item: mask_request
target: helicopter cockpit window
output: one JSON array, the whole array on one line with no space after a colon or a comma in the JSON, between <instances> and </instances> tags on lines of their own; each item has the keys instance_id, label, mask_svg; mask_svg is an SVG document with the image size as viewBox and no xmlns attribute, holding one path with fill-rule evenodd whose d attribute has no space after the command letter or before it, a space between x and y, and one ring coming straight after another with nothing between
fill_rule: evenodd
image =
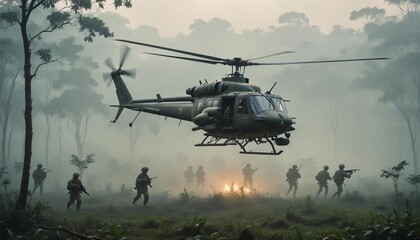
<instances>
[{"instance_id":1,"label":"helicopter cockpit window","mask_svg":"<svg viewBox=\"0 0 420 240\"><path fill-rule=\"evenodd\" d=\"M283 100L283 99L275 97L273 97L272 100L274 104L277 109L277 110L285 112L287 112L285 104Z\"/></svg>"},{"instance_id":2,"label":"helicopter cockpit window","mask_svg":"<svg viewBox=\"0 0 420 240\"><path fill-rule=\"evenodd\" d=\"M245 98L241 99L239 104L238 107L238 113L241 114L248 114L249 110L248 112L248 107L247 100L248 99Z\"/></svg>"},{"instance_id":3,"label":"helicopter cockpit window","mask_svg":"<svg viewBox=\"0 0 420 240\"><path fill-rule=\"evenodd\" d=\"M251 96L250 98L251 106L253 113L258 113L262 111L270 110L274 110L274 107L272 103L264 96Z\"/></svg>"}]
</instances>

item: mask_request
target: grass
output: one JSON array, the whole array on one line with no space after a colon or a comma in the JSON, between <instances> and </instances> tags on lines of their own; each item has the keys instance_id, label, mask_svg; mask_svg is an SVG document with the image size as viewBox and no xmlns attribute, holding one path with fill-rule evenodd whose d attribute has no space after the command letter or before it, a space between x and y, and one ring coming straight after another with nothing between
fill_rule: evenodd
<instances>
[{"instance_id":1,"label":"grass","mask_svg":"<svg viewBox=\"0 0 420 240\"><path fill-rule=\"evenodd\" d=\"M49 205L49 226L61 226L87 236L95 236L105 239L261 239L374 239L379 236L386 236L391 227L406 237L401 239L420 239L419 213L420 209L420 204L415 205L407 210L404 226L396 227L393 221L393 213L385 209L392 209L392 201L386 202L380 199L359 202L354 199L364 199L360 193L352 193L339 199L313 200L310 195L300 199L285 199L277 196L261 195L246 196L238 195L215 193L206 197L199 197L189 192L185 191L176 197L166 193L151 195L149 205L143 208L142 204L133 206L131 202L134 195L115 193L86 195L82 195L82 207L79 213L74 209L66 210L67 195L52 194L41 199L41 205ZM44 230L35 234L63 240L71 236L61 233L61 238L57 237L57 231L50 231ZM32 232L23 233L24 236L31 236L43 226L34 226ZM33 199L31 204L35 204L40 199ZM377 206L383 206L379 210Z\"/></svg>"}]
</instances>

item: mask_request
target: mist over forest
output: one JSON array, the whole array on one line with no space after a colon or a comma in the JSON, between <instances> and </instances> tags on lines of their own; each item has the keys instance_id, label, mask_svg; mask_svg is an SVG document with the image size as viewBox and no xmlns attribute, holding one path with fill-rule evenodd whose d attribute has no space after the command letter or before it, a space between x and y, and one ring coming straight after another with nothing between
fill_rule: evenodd
<instances>
[{"instance_id":1,"label":"mist over forest","mask_svg":"<svg viewBox=\"0 0 420 240\"><path fill-rule=\"evenodd\" d=\"M145 25L133 26L128 18L115 11L98 11L90 14L103 20L115 39L126 39L224 58L239 57L249 59L284 51L295 52L262 60L260 62L288 62L356 58L386 57L390 60L278 66L253 66L245 68L245 76L265 93L276 83L273 92L290 101L287 105L289 116L296 118L290 145L282 147L283 153L277 156L249 155L239 154L239 146L211 147L195 147L203 138L203 131L193 131L194 123L149 114L141 112L131 128L129 124L138 113L125 109L117 123L111 123L118 109L108 106L118 103L114 85L103 80L103 73L111 73L103 62L110 57L118 66L122 43L109 38L96 37L91 41L83 41L87 36L76 27L68 27L42 35L33 44L33 67L40 66L32 83L33 115L33 137L31 174L39 163L47 170L51 169L44 184L44 193L66 193L66 183L79 169L69 162L74 154L82 159L92 153L94 160L83 172L81 180L92 195L120 191L123 187L132 188L142 167L147 166L151 177L158 177L149 191L151 196L167 192L175 197L185 189L184 171L190 166L195 170L202 165L206 174L205 189L189 188L198 196L205 197L215 192L222 192L226 184L243 184L242 168L248 163L259 170L254 174L254 186L259 193L284 197L287 190L286 173L293 164L302 166L297 197L316 194L317 186L314 177L327 164L332 175L340 163L349 168L361 169L346 181L345 192L358 192L366 196L382 195L393 196L393 185L381 178L381 170L394 166L404 160L409 164L402 174L402 178L418 173L420 116L420 15L417 4L401 5L393 3L392 7L401 9L401 15L391 15L383 9L372 7L350 10L348 17L361 28L353 28L337 25L324 32L302 12L278 12L278 21L265 29L253 28L237 31L228 20L217 18L207 20L197 19L190 23L189 31L170 36L162 36L157 27ZM23 115L24 107L23 54L19 27L0 20L0 139L1 165L9 173L10 183L8 190L19 191L24 156L25 128ZM186 96L185 90L205 81L219 81L232 70L227 66L211 65L147 55L143 52L167 53L154 49L133 45L124 67L137 70L135 79L122 77L134 99L150 99L159 94L163 97ZM34 34L40 31L47 12L39 10L34 12L28 29ZM0 3L0 16L13 7L6 1ZM413 186L404 182L402 189L408 196L415 190ZM44 65L46 53L38 50L48 50L52 61ZM330 183L330 192L335 192L335 185ZM33 181L31 177L29 187L32 191ZM254 146L259 150L268 146Z\"/></svg>"}]
</instances>

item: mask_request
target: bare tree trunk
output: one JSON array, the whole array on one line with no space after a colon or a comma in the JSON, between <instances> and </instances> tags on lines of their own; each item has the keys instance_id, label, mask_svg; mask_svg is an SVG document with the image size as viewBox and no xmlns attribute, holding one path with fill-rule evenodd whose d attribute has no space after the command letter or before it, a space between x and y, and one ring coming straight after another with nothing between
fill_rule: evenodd
<instances>
[{"instance_id":1,"label":"bare tree trunk","mask_svg":"<svg viewBox=\"0 0 420 240\"><path fill-rule=\"evenodd\" d=\"M50 130L49 118L48 114L45 114L47 128L46 132L45 147L45 164L48 165L49 161L49 146Z\"/></svg>"},{"instance_id":2,"label":"bare tree trunk","mask_svg":"<svg viewBox=\"0 0 420 240\"><path fill-rule=\"evenodd\" d=\"M25 210L27 202L28 191L30 174L30 170L32 151L33 125L32 127L32 103L31 82L33 77L31 74L31 55L30 42L28 36L27 29L27 25L28 17L26 12L27 10L26 1L22 1L21 9L22 15L22 19L20 25L21 32L23 44L24 54L24 76L25 82L24 86L25 96L25 108L24 112L25 126L25 141L24 156L22 176L19 194L16 204L16 210L20 211Z\"/></svg>"}]
</instances>

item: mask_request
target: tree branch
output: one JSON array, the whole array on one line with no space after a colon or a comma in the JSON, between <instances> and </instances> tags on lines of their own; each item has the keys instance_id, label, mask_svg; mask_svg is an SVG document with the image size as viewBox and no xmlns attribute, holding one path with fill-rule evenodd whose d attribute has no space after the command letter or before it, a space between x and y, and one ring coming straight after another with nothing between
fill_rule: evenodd
<instances>
[{"instance_id":1,"label":"tree branch","mask_svg":"<svg viewBox=\"0 0 420 240\"><path fill-rule=\"evenodd\" d=\"M52 59L54 60L47 61L42 63L37 66L35 71L34 74L31 75L31 77L35 77L39 69L42 65L45 65L50 63L55 62L58 60L56 59Z\"/></svg>"}]
</instances>

